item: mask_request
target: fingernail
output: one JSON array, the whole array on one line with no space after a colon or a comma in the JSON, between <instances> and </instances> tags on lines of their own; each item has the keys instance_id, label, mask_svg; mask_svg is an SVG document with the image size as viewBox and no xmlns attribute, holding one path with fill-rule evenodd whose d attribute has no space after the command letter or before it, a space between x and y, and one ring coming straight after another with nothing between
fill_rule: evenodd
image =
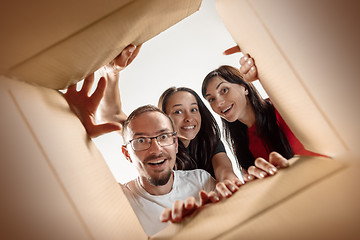
<instances>
[{"instance_id":1,"label":"fingernail","mask_svg":"<svg viewBox=\"0 0 360 240\"><path fill-rule=\"evenodd\" d=\"M265 174L263 173L261 173L259 174L261 178L265 177Z\"/></svg>"},{"instance_id":2,"label":"fingernail","mask_svg":"<svg viewBox=\"0 0 360 240\"><path fill-rule=\"evenodd\" d=\"M253 64L252 63L251 59L249 59L248 62L249 65Z\"/></svg>"},{"instance_id":3,"label":"fingernail","mask_svg":"<svg viewBox=\"0 0 360 240\"><path fill-rule=\"evenodd\" d=\"M135 47L137 46L133 45L127 50L131 53L135 51L134 50L137 48Z\"/></svg>"},{"instance_id":4,"label":"fingernail","mask_svg":"<svg viewBox=\"0 0 360 240\"><path fill-rule=\"evenodd\" d=\"M248 59L247 55L246 57L245 55L244 60L247 61Z\"/></svg>"},{"instance_id":5,"label":"fingernail","mask_svg":"<svg viewBox=\"0 0 360 240\"><path fill-rule=\"evenodd\" d=\"M255 66L252 66L251 69L251 71L255 71Z\"/></svg>"}]
</instances>

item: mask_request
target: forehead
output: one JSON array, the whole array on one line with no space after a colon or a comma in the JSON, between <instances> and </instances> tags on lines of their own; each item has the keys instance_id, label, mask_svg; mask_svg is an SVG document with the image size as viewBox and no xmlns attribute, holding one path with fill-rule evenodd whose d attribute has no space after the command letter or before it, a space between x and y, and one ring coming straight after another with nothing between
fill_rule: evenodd
<instances>
[{"instance_id":1,"label":"forehead","mask_svg":"<svg viewBox=\"0 0 360 240\"><path fill-rule=\"evenodd\" d=\"M162 132L171 131L173 131L172 125L170 121L165 115L161 113L156 111L151 111L153 112L146 112L142 113L132 120L131 121L127 127L126 136L124 137L129 138L131 138L135 136L153 136Z\"/></svg>"},{"instance_id":2,"label":"forehead","mask_svg":"<svg viewBox=\"0 0 360 240\"><path fill-rule=\"evenodd\" d=\"M170 96L167 103L167 107L172 107L178 105L197 104L197 101L194 95L189 92L185 91L180 91L175 93Z\"/></svg>"},{"instance_id":3,"label":"forehead","mask_svg":"<svg viewBox=\"0 0 360 240\"><path fill-rule=\"evenodd\" d=\"M206 88L206 92L207 94L217 90L221 85L227 83L225 84L229 84L229 82L228 82L221 77L219 76L214 76L214 77L210 79L208 83Z\"/></svg>"}]
</instances>

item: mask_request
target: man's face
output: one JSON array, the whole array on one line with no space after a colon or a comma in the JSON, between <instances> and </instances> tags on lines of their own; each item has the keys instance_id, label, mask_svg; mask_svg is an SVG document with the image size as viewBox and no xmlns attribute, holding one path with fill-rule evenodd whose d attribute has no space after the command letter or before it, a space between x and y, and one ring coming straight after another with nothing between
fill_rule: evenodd
<instances>
[{"instance_id":1,"label":"man's face","mask_svg":"<svg viewBox=\"0 0 360 240\"><path fill-rule=\"evenodd\" d=\"M173 174L172 170L175 164L177 149L177 139L174 144L166 146L160 146L155 138L151 140L151 145L148 149L140 151L135 151L130 144L123 146L123 152L127 159L134 163L139 173L140 177L152 184L152 185L157 186L165 185ZM160 112L153 111L151 112L146 112L142 113L132 120L127 127L124 138L126 143L134 139L150 137L155 137L164 133L170 133L174 131L171 124L170 120Z\"/></svg>"}]
</instances>

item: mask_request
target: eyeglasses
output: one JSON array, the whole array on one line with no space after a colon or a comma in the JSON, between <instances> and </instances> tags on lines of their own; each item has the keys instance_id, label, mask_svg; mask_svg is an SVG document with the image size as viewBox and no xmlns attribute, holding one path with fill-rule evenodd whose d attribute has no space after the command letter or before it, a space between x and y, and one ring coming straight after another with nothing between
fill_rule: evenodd
<instances>
[{"instance_id":1,"label":"eyeglasses","mask_svg":"<svg viewBox=\"0 0 360 240\"><path fill-rule=\"evenodd\" d=\"M175 143L175 137L177 133L175 132L171 132L167 133L163 133L157 136L151 137L141 137L130 140L126 145L131 144L132 147L134 151L142 151L146 150L150 148L152 143L152 139L156 139L157 143L161 146L163 147L171 145Z\"/></svg>"}]
</instances>

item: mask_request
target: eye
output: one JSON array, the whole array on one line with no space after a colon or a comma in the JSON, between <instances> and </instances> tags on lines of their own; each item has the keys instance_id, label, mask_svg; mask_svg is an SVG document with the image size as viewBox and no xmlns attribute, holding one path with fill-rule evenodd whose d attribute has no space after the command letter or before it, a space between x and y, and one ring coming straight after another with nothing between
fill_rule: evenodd
<instances>
[{"instance_id":1,"label":"eye","mask_svg":"<svg viewBox=\"0 0 360 240\"><path fill-rule=\"evenodd\" d=\"M138 144L142 144L146 142L146 139L144 138L138 138L133 140L135 141L134 142Z\"/></svg>"},{"instance_id":2,"label":"eye","mask_svg":"<svg viewBox=\"0 0 360 240\"><path fill-rule=\"evenodd\" d=\"M211 97L206 100L210 103L214 101L215 99L216 98Z\"/></svg>"},{"instance_id":3,"label":"eye","mask_svg":"<svg viewBox=\"0 0 360 240\"><path fill-rule=\"evenodd\" d=\"M221 89L221 93L224 94L228 92L230 90L226 87L225 87Z\"/></svg>"},{"instance_id":4,"label":"eye","mask_svg":"<svg viewBox=\"0 0 360 240\"><path fill-rule=\"evenodd\" d=\"M178 110L174 111L174 114L182 114L184 112L181 110Z\"/></svg>"},{"instance_id":5,"label":"eye","mask_svg":"<svg viewBox=\"0 0 360 240\"><path fill-rule=\"evenodd\" d=\"M169 138L169 134L163 134L159 136L158 135L159 140L163 141L164 140L168 139Z\"/></svg>"},{"instance_id":6,"label":"eye","mask_svg":"<svg viewBox=\"0 0 360 240\"><path fill-rule=\"evenodd\" d=\"M199 110L197 108L193 108L192 107L191 112L197 112Z\"/></svg>"}]
</instances>

